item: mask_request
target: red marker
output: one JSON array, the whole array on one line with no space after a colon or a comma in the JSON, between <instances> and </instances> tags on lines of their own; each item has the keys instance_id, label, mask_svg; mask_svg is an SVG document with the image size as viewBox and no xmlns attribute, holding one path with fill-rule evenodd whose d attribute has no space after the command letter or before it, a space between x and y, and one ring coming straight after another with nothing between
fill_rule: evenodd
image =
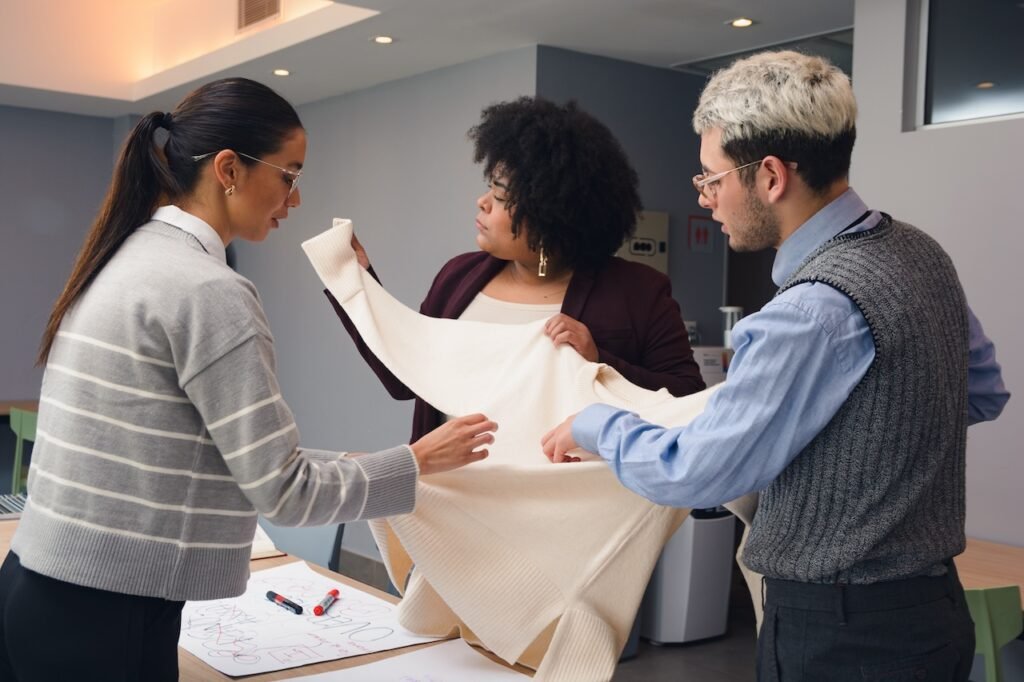
<instances>
[{"instance_id":1,"label":"red marker","mask_svg":"<svg viewBox=\"0 0 1024 682\"><path fill-rule=\"evenodd\" d=\"M316 616L323 615L327 610L339 596L339 589L331 589L328 593L314 608L313 611Z\"/></svg>"},{"instance_id":2,"label":"red marker","mask_svg":"<svg viewBox=\"0 0 1024 682\"><path fill-rule=\"evenodd\" d=\"M267 599L293 612L298 615L301 615L303 611L302 607L283 596L272 591L269 591L265 594Z\"/></svg>"}]
</instances>

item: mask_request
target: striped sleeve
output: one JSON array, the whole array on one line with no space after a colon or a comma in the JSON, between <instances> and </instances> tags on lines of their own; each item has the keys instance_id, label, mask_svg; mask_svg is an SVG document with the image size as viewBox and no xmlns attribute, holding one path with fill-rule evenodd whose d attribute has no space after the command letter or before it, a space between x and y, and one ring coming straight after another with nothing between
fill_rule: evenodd
<instances>
[{"instance_id":1,"label":"striped sleeve","mask_svg":"<svg viewBox=\"0 0 1024 682\"><path fill-rule=\"evenodd\" d=\"M218 452L244 494L261 514L279 526L321 525L407 513L413 509L418 471L411 449L406 444L374 453L345 455L339 452L300 449L299 435L292 413L282 398L275 374L272 339L256 333L214 361L182 386L202 417ZM195 501L201 505L213 501Z\"/></svg>"}]
</instances>

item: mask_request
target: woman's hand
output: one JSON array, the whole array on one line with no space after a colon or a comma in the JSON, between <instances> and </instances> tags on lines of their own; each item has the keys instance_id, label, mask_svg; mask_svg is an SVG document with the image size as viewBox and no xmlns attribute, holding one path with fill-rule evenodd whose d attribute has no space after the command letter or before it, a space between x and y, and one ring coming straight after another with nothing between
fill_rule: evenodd
<instances>
[{"instance_id":1,"label":"woman's hand","mask_svg":"<svg viewBox=\"0 0 1024 682\"><path fill-rule=\"evenodd\" d=\"M482 414L472 414L451 420L422 437L410 446L418 463L421 476L452 470L487 457L488 451L480 447L495 442L493 433L497 428L497 424Z\"/></svg>"},{"instance_id":2,"label":"woman's hand","mask_svg":"<svg viewBox=\"0 0 1024 682\"><path fill-rule=\"evenodd\" d=\"M549 319L545 325L544 331L552 340L556 347L566 344L571 346L585 359L591 362L596 362L599 356L597 347L586 325L562 313L558 313Z\"/></svg>"},{"instance_id":3,"label":"woman's hand","mask_svg":"<svg viewBox=\"0 0 1024 682\"><path fill-rule=\"evenodd\" d=\"M568 455L569 452L579 447L575 441L572 432L572 424L577 415L573 414L556 427L544 435L541 440L542 449L545 455L552 463L573 462L579 462L581 458Z\"/></svg>"},{"instance_id":4,"label":"woman's hand","mask_svg":"<svg viewBox=\"0 0 1024 682\"><path fill-rule=\"evenodd\" d=\"M351 242L351 246L357 258L357 261L362 268L368 270L370 266L369 258L366 251L353 231Z\"/></svg>"}]
</instances>

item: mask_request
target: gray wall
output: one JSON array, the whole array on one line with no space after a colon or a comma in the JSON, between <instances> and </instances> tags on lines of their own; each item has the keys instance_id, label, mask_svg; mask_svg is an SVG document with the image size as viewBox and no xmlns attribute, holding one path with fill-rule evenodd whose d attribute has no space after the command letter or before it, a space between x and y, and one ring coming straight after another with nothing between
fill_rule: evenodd
<instances>
[{"instance_id":1,"label":"gray wall","mask_svg":"<svg viewBox=\"0 0 1024 682\"><path fill-rule=\"evenodd\" d=\"M1024 285L1020 263L1024 250L1024 231L1020 230L1021 143L1024 138L1024 115L1001 120L982 120L903 132L904 58L908 0L857 0L855 8L854 86L859 106L858 135L851 172L852 184L871 205L919 226L938 240L953 258L969 301L996 347L1007 387L1016 392L999 421L970 427L968 434L967 473L967 533L971 536L1024 546L1020 496L1024 470L1020 444L1024 438L1024 360L1019 351L1024 345L1024 326L1019 317L1019 293ZM1024 642L1014 641L1002 649L1003 679L1024 679ZM977 656L971 679L982 679L981 658Z\"/></svg>"},{"instance_id":2,"label":"gray wall","mask_svg":"<svg viewBox=\"0 0 1024 682\"><path fill-rule=\"evenodd\" d=\"M538 47L537 94L559 102L574 99L586 110L607 125L621 142L639 175L641 196L646 209L667 212L670 218L670 245L669 264L674 296L680 303L685 319L698 321L703 345L721 345L723 316L717 309L722 304L723 270L725 243L721 232L714 230L712 252L692 252L687 247L687 220L689 215L710 216L710 212L699 207L690 179L700 170L698 137L692 131L691 118L705 80L697 76L549 47Z\"/></svg>"},{"instance_id":3,"label":"gray wall","mask_svg":"<svg viewBox=\"0 0 1024 682\"><path fill-rule=\"evenodd\" d=\"M480 110L488 104L535 91L536 48L529 47L300 107L299 112L310 138L301 190L302 204L264 244L238 243L238 270L254 281L261 295L276 341L280 379L285 397L295 413L304 443L311 447L369 450L409 441L412 404L393 401L362 360L321 292L321 287L299 245L329 227L333 216L350 218L377 271L391 293L416 309L441 265L457 253L475 250L475 200L485 189L480 168L474 165L466 132L479 118ZM347 526L344 548L368 556L379 556L364 523Z\"/></svg>"},{"instance_id":4,"label":"gray wall","mask_svg":"<svg viewBox=\"0 0 1024 682\"><path fill-rule=\"evenodd\" d=\"M903 71L906 0L858 0L855 13L854 86L860 109L858 137L851 173L852 183L869 204L919 226L937 239L952 256L972 307L996 345L1008 389L1017 392L999 421L970 428L968 444L967 526L969 535L1024 546L1024 527L1021 523L1021 486L1024 481L1024 462L1020 445L1024 438L1024 362L1019 350L1024 347L1024 326L1020 318L1019 292L1024 288L1021 258L1024 253L1024 230L1020 229L1021 154L1024 131L1024 116L902 132Z\"/></svg>"},{"instance_id":5,"label":"gray wall","mask_svg":"<svg viewBox=\"0 0 1024 682\"><path fill-rule=\"evenodd\" d=\"M100 205L112 170L113 120L107 119L0 106L0 147L3 151L3 161L0 165L0 202L4 206L0 223L0 375L0 400L38 398L42 372L34 364L41 336L52 307L67 278L75 256Z\"/></svg>"}]
</instances>

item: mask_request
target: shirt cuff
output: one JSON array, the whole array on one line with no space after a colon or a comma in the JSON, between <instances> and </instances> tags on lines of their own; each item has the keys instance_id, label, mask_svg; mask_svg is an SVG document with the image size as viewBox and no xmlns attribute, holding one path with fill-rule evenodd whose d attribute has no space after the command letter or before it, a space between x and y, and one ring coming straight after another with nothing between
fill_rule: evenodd
<instances>
[{"instance_id":1,"label":"shirt cuff","mask_svg":"<svg viewBox=\"0 0 1024 682\"><path fill-rule=\"evenodd\" d=\"M407 444L382 451L351 456L348 458L358 465L367 478L367 494L361 519L368 519L410 513L415 508L416 486L419 472L415 457L411 448Z\"/></svg>"},{"instance_id":2,"label":"shirt cuff","mask_svg":"<svg viewBox=\"0 0 1024 682\"><path fill-rule=\"evenodd\" d=\"M572 435L577 444L585 450L600 455L599 446L600 435L608 421L624 411L609 405L597 403L589 406L576 415L572 424Z\"/></svg>"}]
</instances>

